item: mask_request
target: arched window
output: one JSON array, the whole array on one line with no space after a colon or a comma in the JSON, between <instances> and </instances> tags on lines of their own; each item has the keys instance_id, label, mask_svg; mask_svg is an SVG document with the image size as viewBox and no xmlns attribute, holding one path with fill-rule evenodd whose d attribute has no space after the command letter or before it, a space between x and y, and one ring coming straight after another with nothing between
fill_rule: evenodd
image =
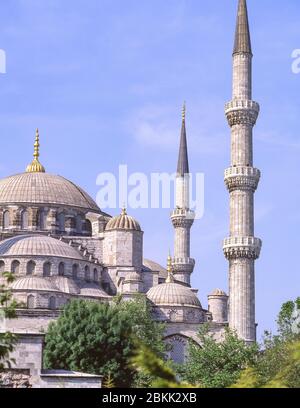
<instances>
[{"instance_id":1,"label":"arched window","mask_svg":"<svg viewBox=\"0 0 300 408\"><path fill-rule=\"evenodd\" d=\"M82 231L82 217L79 215L77 215L76 220L76 229L77 233L81 233Z\"/></svg>"},{"instance_id":2,"label":"arched window","mask_svg":"<svg viewBox=\"0 0 300 408\"><path fill-rule=\"evenodd\" d=\"M58 275L60 276L64 276L65 272L65 265L62 261L59 265L58 270Z\"/></svg>"},{"instance_id":3,"label":"arched window","mask_svg":"<svg viewBox=\"0 0 300 408\"><path fill-rule=\"evenodd\" d=\"M43 269L43 276L46 277L50 277L51 275L51 264L50 262L46 262L45 264L44 262Z\"/></svg>"},{"instance_id":4,"label":"arched window","mask_svg":"<svg viewBox=\"0 0 300 408\"><path fill-rule=\"evenodd\" d=\"M30 261L27 263L26 274L28 275L32 275L34 274L36 265L34 261Z\"/></svg>"},{"instance_id":5,"label":"arched window","mask_svg":"<svg viewBox=\"0 0 300 408\"><path fill-rule=\"evenodd\" d=\"M0 261L0 273L1 275L4 271L5 273L5 262L4 261Z\"/></svg>"},{"instance_id":6,"label":"arched window","mask_svg":"<svg viewBox=\"0 0 300 408\"><path fill-rule=\"evenodd\" d=\"M19 272L20 266L20 262L16 260L14 260L11 265L11 272L14 274L18 274Z\"/></svg>"},{"instance_id":7,"label":"arched window","mask_svg":"<svg viewBox=\"0 0 300 408\"><path fill-rule=\"evenodd\" d=\"M3 215L3 227L4 229L8 229L10 225L10 218L9 211L5 211Z\"/></svg>"},{"instance_id":8,"label":"arched window","mask_svg":"<svg viewBox=\"0 0 300 408\"><path fill-rule=\"evenodd\" d=\"M85 266L85 281L88 282L90 281L90 270L89 266Z\"/></svg>"},{"instance_id":9,"label":"arched window","mask_svg":"<svg viewBox=\"0 0 300 408\"><path fill-rule=\"evenodd\" d=\"M78 264L74 264L72 267L72 276L74 280L78 279L78 272L79 268Z\"/></svg>"},{"instance_id":10,"label":"arched window","mask_svg":"<svg viewBox=\"0 0 300 408\"><path fill-rule=\"evenodd\" d=\"M92 225L90 220L86 219L85 224L86 222L86 230L90 235L92 232Z\"/></svg>"},{"instance_id":11,"label":"arched window","mask_svg":"<svg viewBox=\"0 0 300 408\"><path fill-rule=\"evenodd\" d=\"M56 298L53 296L52 295L49 299L49 309L54 310L56 309Z\"/></svg>"},{"instance_id":12,"label":"arched window","mask_svg":"<svg viewBox=\"0 0 300 408\"><path fill-rule=\"evenodd\" d=\"M65 230L65 215L64 213L60 213L58 216L58 227L60 232L64 232Z\"/></svg>"},{"instance_id":13,"label":"arched window","mask_svg":"<svg viewBox=\"0 0 300 408\"><path fill-rule=\"evenodd\" d=\"M28 213L25 209L23 212L22 210L21 217L21 229L24 230L28 229L29 222L28 221Z\"/></svg>"},{"instance_id":14,"label":"arched window","mask_svg":"<svg viewBox=\"0 0 300 408\"><path fill-rule=\"evenodd\" d=\"M41 209L38 214L38 222L39 228L40 230L44 230L46 229L47 219L47 214L45 210L43 209Z\"/></svg>"},{"instance_id":15,"label":"arched window","mask_svg":"<svg viewBox=\"0 0 300 408\"><path fill-rule=\"evenodd\" d=\"M35 306L35 299L33 295L29 295L27 298L27 308L29 309L33 309Z\"/></svg>"},{"instance_id":16,"label":"arched window","mask_svg":"<svg viewBox=\"0 0 300 408\"><path fill-rule=\"evenodd\" d=\"M99 274L97 269L95 267L94 271L93 276L94 274L94 282L98 282L99 278Z\"/></svg>"}]
</instances>

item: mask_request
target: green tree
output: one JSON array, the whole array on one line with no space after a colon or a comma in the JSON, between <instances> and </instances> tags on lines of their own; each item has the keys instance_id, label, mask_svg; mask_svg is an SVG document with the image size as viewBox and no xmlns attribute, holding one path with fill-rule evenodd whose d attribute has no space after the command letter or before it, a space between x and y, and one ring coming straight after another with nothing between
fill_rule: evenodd
<instances>
[{"instance_id":1,"label":"green tree","mask_svg":"<svg viewBox=\"0 0 300 408\"><path fill-rule=\"evenodd\" d=\"M291 388L297 388L299 384L298 378L300 378L299 364L290 364L289 375L285 368L290 362L296 360L291 360L291 348L294 343L300 340L300 335L295 324L296 322L297 311L300 311L300 297L295 301L290 301L283 304L279 313L277 321L278 327L278 334L274 335L266 331L263 340L262 350L256 362L254 369L257 387L261 387L265 386L274 380L282 372L286 374L285 386Z\"/></svg>"},{"instance_id":2,"label":"green tree","mask_svg":"<svg viewBox=\"0 0 300 408\"><path fill-rule=\"evenodd\" d=\"M103 375L117 386L134 386L145 387L149 385L152 378L133 368L130 361L137 343L144 342L156 355L163 356L165 346L163 341L164 325L153 321L150 309L144 297L139 297L130 301L122 301L118 297L113 305L93 303L84 301L74 301L69 303L64 310L58 320L50 325L46 337L46 345L44 353L45 368L56 368L76 370Z\"/></svg>"},{"instance_id":3,"label":"green tree","mask_svg":"<svg viewBox=\"0 0 300 408\"><path fill-rule=\"evenodd\" d=\"M126 387L130 386L134 376L134 370L129 366L128 362L133 353L132 328L130 322L125 314L119 313L118 307L105 304L77 300L69 303L66 307L57 321L50 324L46 338L46 345L44 353L45 368L66 369L81 371L100 375L109 376L116 386L121 387Z\"/></svg>"},{"instance_id":4,"label":"green tree","mask_svg":"<svg viewBox=\"0 0 300 408\"><path fill-rule=\"evenodd\" d=\"M193 384L208 388L222 388L227 387L236 382L245 368L254 363L257 357L258 349L257 344L247 345L243 340L239 339L235 333L228 329L226 330L223 342L217 342L209 333L209 325L204 325L200 330L198 335L201 347L194 343L190 343L189 350L189 357L187 362L179 372L183 379Z\"/></svg>"},{"instance_id":5,"label":"green tree","mask_svg":"<svg viewBox=\"0 0 300 408\"><path fill-rule=\"evenodd\" d=\"M2 370L6 367L10 367L11 363L13 360L9 358L10 353L13 351L17 340L16 336L8 331L4 330L6 329L4 325L5 319L11 319L16 317L16 308L18 307L18 303L12 298L12 294L9 288L9 284L14 281L14 276L8 272L4 272L2 275L5 281L5 282L0 285L0 345L0 370Z\"/></svg>"}]
</instances>

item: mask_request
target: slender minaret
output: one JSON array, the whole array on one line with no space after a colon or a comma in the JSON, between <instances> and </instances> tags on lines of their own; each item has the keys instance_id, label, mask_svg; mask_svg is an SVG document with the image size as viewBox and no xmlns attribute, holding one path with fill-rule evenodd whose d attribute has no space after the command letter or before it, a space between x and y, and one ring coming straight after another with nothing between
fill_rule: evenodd
<instances>
[{"instance_id":1,"label":"slender minaret","mask_svg":"<svg viewBox=\"0 0 300 408\"><path fill-rule=\"evenodd\" d=\"M190 258L190 230L194 221L195 213L189 209L190 202L189 193L190 178L188 158L186 130L186 108L184 103L182 115L182 124L180 145L176 179L176 209L171 213L171 218L175 231L175 239L173 265L173 275L175 280L180 281L190 286L190 276L193 271L195 263L194 259Z\"/></svg>"},{"instance_id":2,"label":"slender minaret","mask_svg":"<svg viewBox=\"0 0 300 408\"><path fill-rule=\"evenodd\" d=\"M255 277L254 262L260 256L261 240L254 237L254 195L260 179L260 171L253 167L253 147L252 134L259 112L259 105L252 100L252 52L249 28L246 0L239 0L238 13L233 58L233 100L226 104L225 110L228 122L231 128L231 167L225 171L225 182L230 194L230 237L224 240L224 253L229 262L229 326L236 331L239 337L250 343L256 341L255 302Z\"/></svg>"}]
</instances>

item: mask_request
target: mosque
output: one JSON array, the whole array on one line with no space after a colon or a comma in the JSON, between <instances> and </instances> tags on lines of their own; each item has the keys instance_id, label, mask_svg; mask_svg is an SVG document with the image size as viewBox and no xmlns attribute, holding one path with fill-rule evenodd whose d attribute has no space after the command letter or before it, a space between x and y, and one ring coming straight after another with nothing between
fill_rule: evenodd
<instances>
[{"instance_id":1,"label":"mosque","mask_svg":"<svg viewBox=\"0 0 300 408\"><path fill-rule=\"evenodd\" d=\"M250 343L256 340L254 264L260 253L261 241L254 236L254 194L260 178L260 171L253 166L252 131L259 113L259 105L252 100L252 53L246 0L239 0L237 23L233 56L233 100L225 105L226 115L231 131L231 165L225 172L225 183L230 195L230 236L224 240L224 254L229 262L229 295L217 288L208 297L208 306L204 307L199 300L196 289L191 287L191 277L196 263L190 252L191 229L195 218L189 202L189 167L185 107L183 111L176 182L176 207L171 214L171 222L175 233L173 257L169 256L166 269L154 261L145 259L143 251L143 231L141 225L123 208L119 216L112 217L101 210L96 203L83 189L61 176L48 174L40 161L40 140L38 130L35 137L33 161L26 167L26 172L0 179L0 271L11 271L16 277L10 288L14 297L25 306L17 310L18 318L7 322L6 328L23 336L22 350L29 350L39 336L43 336L50 322L57 319L63 306L73 299L81 299L99 302L111 302L114 296L119 295L129 300L139 293L144 295L150 303L154 319L167 323L165 338L171 345L170 357L178 363L185 361L189 339L198 342L197 333L201 324L208 323L212 334L220 340L228 324L241 338Z\"/></svg>"}]
</instances>

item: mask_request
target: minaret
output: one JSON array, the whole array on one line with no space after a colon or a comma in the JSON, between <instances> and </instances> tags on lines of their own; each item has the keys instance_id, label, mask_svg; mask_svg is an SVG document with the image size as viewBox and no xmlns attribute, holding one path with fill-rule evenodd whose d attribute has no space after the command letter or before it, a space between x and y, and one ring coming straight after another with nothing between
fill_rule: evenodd
<instances>
[{"instance_id":1,"label":"minaret","mask_svg":"<svg viewBox=\"0 0 300 408\"><path fill-rule=\"evenodd\" d=\"M253 147L252 134L259 112L259 105L252 100L252 52L249 28L246 0L239 0L237 23L233 56L233 100L226 104L225 110L228 122L231 129L231 167L225 171L225 182L230 194L230 237L224 240L224 253L229 262L229 326L236 331L239 337L250 343L256 341L255 300L255 273L254 266L255 260L259 257L262 241L254 236L254 195L260 179L260 171L253 167Z\"/></svg>"},{"instance_id":2,"label":"minaret","mask_svg":"<svg viewBox=\"0 0 300 408\"><path fill-rule=\"evenodd\" d=\"M176 209L171 213L171 218L175 231L175 239L173 265L173 275L175 280L182 282L190 286L190 276L193 271L195 263L194 259L190 258L190 230L194 221L195 213L189 209L190 200L189 195L189 189L190 179L188 158L186 130L186 108L184 103L182 114L182 124L180 145L176 179Z\"/></svg>"}]
</instances>

